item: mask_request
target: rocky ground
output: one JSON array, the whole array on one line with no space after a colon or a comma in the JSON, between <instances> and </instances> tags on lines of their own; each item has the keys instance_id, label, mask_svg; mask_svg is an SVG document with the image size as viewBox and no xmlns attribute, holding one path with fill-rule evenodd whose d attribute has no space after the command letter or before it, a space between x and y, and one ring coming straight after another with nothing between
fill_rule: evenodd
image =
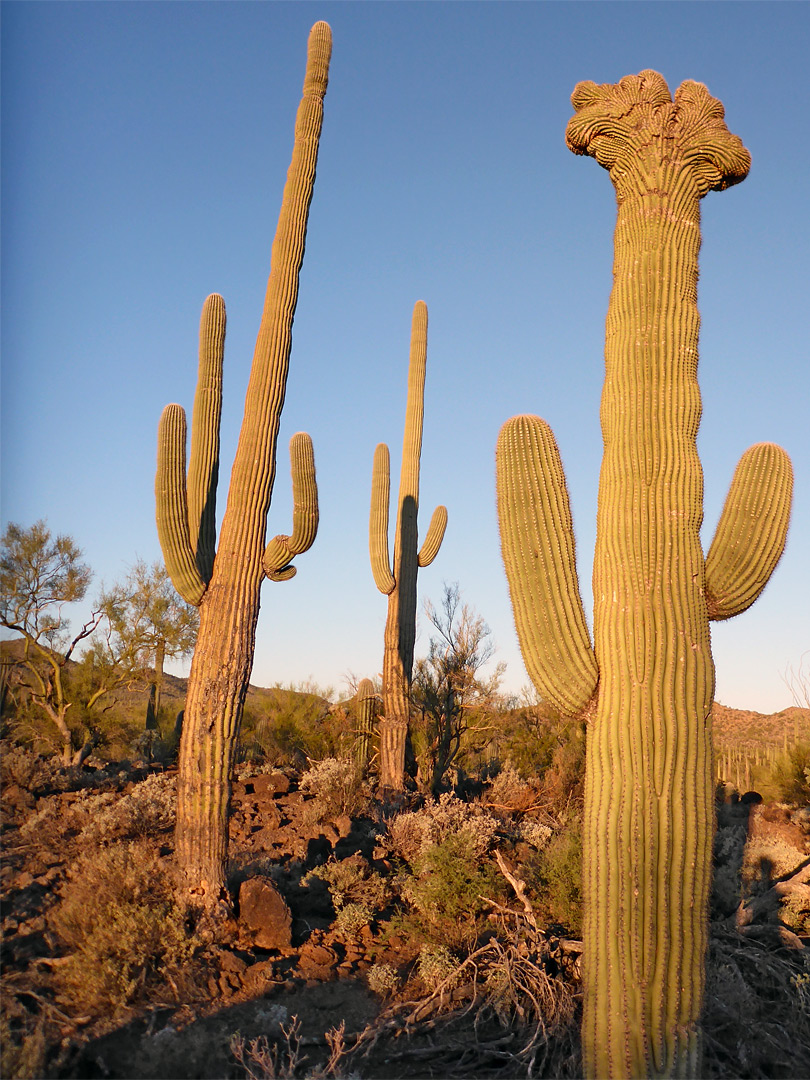
<instances>
[{"instance_id":1,"label":"rocky ground","mask_svg":"<svg viewBox=\"0 0 810 1080\"><path fill-rule=\"evenodd\" d=\"M70 958L53 924L73 867L83 850L120 839L128 830L114 813L134 791L166 791L172 775L155 778L149 769L125 763L76 776L11 778L2 789L2 969L5 1037L12 1067L3 1075L90 1078L330 1076L394 1077L445 1076L578 1075L577 1048L570 1042L576 1029L578 943L537 932L520 918L521 900L513 891L501 919L514 919L510 963L525 970L564 973L571 1006L566 1036L559 1039L557 1065L543 1065L539 1046L513 1018L474 1009L473 972L493 969L470 966L467 975L434 992L415 975L420 942L380 918L342 927L326 883L307 874L330 860L353 861L358 872L393 873L388 851L379 842L384 810L325 815L312 794L299 790L295 776L281 771L242 776L234 785L231 832L232 884L236 916L219 943L207 943L194 988L152 995L115 1014L81 1013L59 989L59 968ZM730 932L736 925L779 953L793 952L790 962L810 983L800 912L810 912L810 825L808 814L736 800L722 804L718 837L729 871L728 893L714 917ZM172 858L171 815L154 810L139 839L167 866ZM741 908L733 889L746 849L759 863L764 883ZM398 973L397 987L369 986L369 973L388 966ZM788 892L798 920L787 930L778 911ZM252 1074L235 1059L232 1038L241 1034ZM270 1057L247 1053L252 1039L268 1036ZM482 953L503 948L493 937ZM810 1062L810 1033L805 1055L795 1059Z\"/></svg>"}]
</instances>

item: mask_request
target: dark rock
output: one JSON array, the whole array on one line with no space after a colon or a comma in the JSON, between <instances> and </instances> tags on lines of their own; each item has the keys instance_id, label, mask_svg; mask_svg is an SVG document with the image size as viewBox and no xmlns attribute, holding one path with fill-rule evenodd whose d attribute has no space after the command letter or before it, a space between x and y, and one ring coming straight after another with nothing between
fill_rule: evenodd
<instances>
[{"instance_id":1,"label":"dark rock","mask_svg":"<svg viewBox=\"0 0 810 1080\"><path fill-rule=\"evenodd\" d=\"M266 878L254 877L243 882L239 890L239 924L252 935L257 948L286 950L291 947L291 932L292 920L290 911L284 899L274 884Z\"/></svg>"},{"instance_id":2,"label":"dark rock","mask_svg":"<svg viewBox=\"0 0 810 1080\"><path fill-rule=\"evenodd\" d=\"M257 797L272 797L289 793L291 784L289 778L283 773L279 772L275 772L270 774L260 774L252 778L254 792Z\"/></svg>"}]
</instances>

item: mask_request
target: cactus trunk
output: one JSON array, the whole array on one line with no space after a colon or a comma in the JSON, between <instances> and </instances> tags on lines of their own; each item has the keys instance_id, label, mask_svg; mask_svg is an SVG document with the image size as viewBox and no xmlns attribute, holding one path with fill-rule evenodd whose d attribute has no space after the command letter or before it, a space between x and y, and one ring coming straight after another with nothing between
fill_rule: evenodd
<instances>
[{"instance_id":1,"label":"cactus trunk","mask_svg":"<svg viewBox=\"0 0 810 1080\"><path fill-rule=\"evenodd\" d=\"M380 591L388 596L388 610L384 636L383 681L383 716L380 722L380 783L386 789L399 790L403 789L416 625L417 581L418 567L429 565L439 550L447 520L446 508L439 506L434 512L422 548L418 550L418 504L427 350L427 307L419 300L413 310L405 427L392 569L389 563L388 546L388 520L390 477L390 462L387 446L380 443L375 451L370 522L370 556L375 581Z\"/></svg>"},{"instance_id":2,"label":"cactus trunk","mask_svg":"<svg viewBox=\"0 0 810 1080\"><path fill-rule=\"evenodd\" d=\"M588 723L584 821L583 1059L588 1078L700 1076L699 1019L703 993L714 808L711 727L714 676L708 621L743 612L762 591L785 546L792 490L791 462L779 447L754 447L740 461L708 561L700 544L703 481L696 440L701 408L697 377L699 317L696 304L701 196L743 180L751 160L741 141L726 130L722 105L700 84L685 81L672 99L663 77L647 70L613 85L578 84L566 137L571 151L592 156L611 173L617 197L613 287L606 326L605 379L601 408L604 454L600 478L594 575L594 646L590 654L580 607L564 478L551 433L538 417L517 417L503 426L496 455L502 547L520 641L530 674L543 697Z\"/></svg>"},{"instance_id":3,"label":"cactus trunk","mask_svg":"<svg viewBox=\"0 0 810 1080\"><path fill-rule=\"evenodd\" d=\"M697 1023L702 995L713 821L713 786L711 772L711 710L714 682L700 538L703 480L696 444L701 402L697 383L699 195L662 168L655 194L640 189L620 201L615 236L614 284L607 317L606 374L601 410L604 451L600 480L594 575L594 648L602 675L597 706L588 739L584 834L586 906L586 1058L591 1076L614 1075L625 1066L629 1075L697 1075Z\"/></svg>"},{"instance_id":4,"label":"cactus trunk","mask_svg":"<svg viewBox=\"0 0 810 1080\"><path fill-rule=\"evenodd\" d=\"M224 337L224 306L218 297L212 308L222 308L222 334L215 338L218 361L212 365L208 331L201 333L200 376L192 437L192 461L188 476L189 496L184 489L185 418L178 406L168 406L162 420L157 481L158 525L173 580L187 585L200 609L199 630L188 685L179 761L176 851L187 897L197 906L209 909L228 904L225 878L230 777L243 705L253 662L261 583L265 574L283 580L294 572L277 554L291 538L279 537L265 550L267 518L275 476L277 439L289 365L292 326L310 202L313 188L331 48L331 33L326 23L317 23L310 34L304 90L296 121L294 146L271 256L271 268L223 522L215 556L212 507L216 484L222 341ZM295 554L311 545L317 520L314 468L308 436L298 435L291 446L298 518L309 523L305 529L294 528ZM182 527L186 504L189 527ZM216 439L216 453L206 452Z\"/></svg>"},{"instance_id":5,"label":"cactus trunk","mask_svg":"<svg viewBox=\"0 0 810 1080\"><path fill-rule=\"evenodd\" d=\"M587 744L584 831L584 982L583 1053L588 1076L697 1076L700 1069L699 1018L703 993L713 826L711 717L714 683L701 541L703 478L696 443L701 407L697 376L699 318L697 302L701 196L745 177L749 158L741 143L724 128L722 107L698 84L684 83L672 102L665 81L652 71L607 88L581 83L571 98L578 112L567 129L570 149L591 154L610 171L617 195L613 282L606 325L605 378L601 407L604 453L600 477L594 574L594 649L601 676Z\"/></svg>"},{"instance_id":6,"label":"cactus trunk","mask_svg":"<svg viewBox=\"0 0 810 1080\"><path fill-rule=\"evenodd\" d=\"M355 747L355 761L359 771L365 776L371 758L371 754L376 696L373 683L368 679L362 679L359 684L357 694L357 703L358 723Z\"/></svg>"}]
</instances>

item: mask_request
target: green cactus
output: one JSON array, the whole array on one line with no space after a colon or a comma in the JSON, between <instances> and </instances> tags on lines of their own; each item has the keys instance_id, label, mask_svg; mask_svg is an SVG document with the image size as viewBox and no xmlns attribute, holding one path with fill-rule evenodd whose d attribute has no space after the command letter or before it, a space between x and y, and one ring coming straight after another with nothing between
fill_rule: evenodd
<instances>
[{"instance_id":1,"label":"green cactus","mask_svg":"<svg viewBox=\"0 0 810 1080\"><path fill-rule=\"evenodd\" d=\"M355 759L358 769L363 773L367 771L371 756L371 748L377 699L373 682L368 679L362 679L358 686L357 697L358 726L355 747Z\"/></svg>"},{"instance_id":2,"label":"green cactus","mask_svg":"<svg viewBox=\"0 0 810 1080\"><path fill-rule=\"evenodd\" d=\"M571 99L576 111L566 130L570 150L595 157L609 171L617 192L614 279L606 325L605 378L601 409L604 454L600 479L594 571L594 645L590 649L576 578L573 535L562 468L549 428L536 417L514 418L501 431L497 451L498 502L503 555L524 659L540 693L565 712L588 719L584 836L584 1061L588 1077L700 1075L698 1024L703 990L713 825L711 717L714 683L708 620L729 617L747 608L764 587L783 550L789 520L792 480L789 458L778 446L753 447L740 462L708 559L700 545L703 483L696 442L700 411L697 367L699 318L696 304L701 196L743 180L751 159L739 139L727 132L722 105L700 84L685 81L672 99L663 77L647 70L613 85L578 84Z\"/></svg>"},{"instance_id":3,"label":"green cactus","mask_svg":"<svg viewBox=\"0 0 810 1080\"><path fill-rule=\"evenodd\" d=\"M168 571L179 594L200 608L199 631L188 685L179 761L176 851L189 901L210 911L228 903L225 881L229 784L233 755L252 664L262 579L287 580L296 572L290 560L313 544L318 518L314 462L310 437L298 432L290 442L294 498L293 535L276 537L265 546L267 519L275 477L277 439L289 365L292 326L316 165L331 50L331 30L325 22L317 22L310 32L303 96L297 113L293 151L271 256L271 268L248 387L244 414L218 546L215 530L225 319L224 301L216 294L206 299L201 320L199 373L193 413L190 461L186 475L186 417L180 405L167 405L159 424L156 496L158 532Z\"/></svg>"},{"instance_id":4,"label":"green cactus","mask_svg":"<svg viewBox=\"0 0 810 1080\"><path fill-rule=\"evenodd\" d=\"M387 444L379 443L374 454L369 536L372 572L378 589L388 597L388 612L384 637L383 681L383 717L379 724L380 742L380 781L383 787L398 791L403 787L405 755L416 626L417 569L430 564L438 552L446 529L447 513L445 506L435 508L422 548L418 550L417 523L427 347L427 307L419 300L413 310L406 416L393 560L393 569L389 556L388 527L389 520L390 458Z\"/></svg>"}]
</instances>

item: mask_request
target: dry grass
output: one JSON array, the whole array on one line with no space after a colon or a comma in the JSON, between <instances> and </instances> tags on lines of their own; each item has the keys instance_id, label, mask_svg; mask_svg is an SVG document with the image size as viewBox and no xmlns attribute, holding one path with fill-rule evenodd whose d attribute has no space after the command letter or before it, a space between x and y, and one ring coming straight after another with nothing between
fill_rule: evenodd
<instances>
[{"instance_id":1,"label":"dry grass","mask_svg":"<svg viewBox=\"0 0 810 1080\"><path fill-rule=\"evenodd\" d=\"M792 950L780 948L774 934L763 928L762 937L744 934L713 924L707 968L707 982L702 1025L704 1036L704 1075L708 1078L804 1078L810 1076L810 956L807 949Z\"/></svg>"}]
</instances>

